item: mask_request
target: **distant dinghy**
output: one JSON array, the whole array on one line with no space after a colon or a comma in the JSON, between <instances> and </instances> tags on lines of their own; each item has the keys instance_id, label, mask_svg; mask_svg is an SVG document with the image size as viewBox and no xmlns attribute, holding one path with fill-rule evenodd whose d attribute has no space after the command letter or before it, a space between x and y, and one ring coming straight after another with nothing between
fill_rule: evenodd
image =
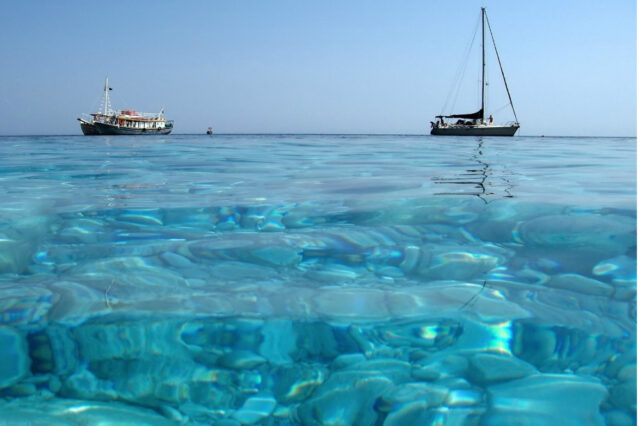
<instances>
[{"instance_id":1,"label":"distant dinghy","mask_svg":"<svg viewBox=\"0 0 640 426\"><path fill-rule=\"evenodd\" d=\"M438 115L435 122L431 122L431 135L472 136L513 136L520 127L515 111L504 73L487 16L485 8L481 8L482 18L482 58L481 105L479 111L472 113L444 115ZM493 124L493 117L491 114L488 120L485 119L485 21L489 30L504 83L514 117L515 121L502 125ZM444 119L459 119L454 122L448 122Z\"/></svg>"},{"instance_id":2,"label":"distant dinghy","mask_svg":"<svg viewBox=\"0 0 640 426\"><path fill-rule=\"evenodd\" d=\"M173 121L164 119L163 110L158 113L143 113L132 110L124 110L116 111L110 108L109 93L111 89L108 84L108 78L106 78L104 89L103 110L100 112L89 114L89 118L78 118L83 135L165 135L170 133L173 129Z\"/></svg>"},{"instance_id":3,"label":"distant dinghy","mask_svg":"<svg viewBox=\"0 0 640 426\"><path fill-rule=\"evenodd\" d=\"M212 135L213 133L213 129L212 127L208 127L207 131L206 132L207 135Z\"/></svg>"}]
</instances>

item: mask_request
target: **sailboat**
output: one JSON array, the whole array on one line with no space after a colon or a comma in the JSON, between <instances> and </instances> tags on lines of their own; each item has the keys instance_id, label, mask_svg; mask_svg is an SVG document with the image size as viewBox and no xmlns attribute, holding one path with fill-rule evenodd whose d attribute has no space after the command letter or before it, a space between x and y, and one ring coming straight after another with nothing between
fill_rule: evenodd
<instances>
[{"instance_id":1,"label":"sailboat","mask_svg":"<svg viewBox=\"0 0 640 426\"><path fill-rule=\"evenodd\" d=\"M481 96L481 105L479 110L473 113L442 115L436 115L436 122L431 122L431 135L472 136L513 136L520 127L515 111L495 42L487 16L485 8L481 8L482 18L482 67ZM502 125L494 124L492 115L490 115L487 121L485 113L485 23L489 30L500 69L515 121ZM453 122L449 122L444 119L458 119Z\"/></svg>"}]
</instances>

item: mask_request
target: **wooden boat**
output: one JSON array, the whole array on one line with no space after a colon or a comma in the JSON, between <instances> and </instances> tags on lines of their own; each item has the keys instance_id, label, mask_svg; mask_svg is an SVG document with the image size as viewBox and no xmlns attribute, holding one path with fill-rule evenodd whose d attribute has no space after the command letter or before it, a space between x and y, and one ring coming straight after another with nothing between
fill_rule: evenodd
<instances>
[{"instance_id":1,"label":"wooden boat","mask_svg":"<svg viewBox=\"0 0 640 426\"><path fill-rule=\"evenodd\" d=\"M112 89L108 86L108 78L105 79L103 106L103 111L90 114L91 119L78 118L83 135L152 135L156 134L163 135L169 134L173 129L173 121L164 119L163 110L158 113L141 113L134 110L124 110L116 111L111 108L109 97L109 93Z\"/></svg>"}]
</instances>

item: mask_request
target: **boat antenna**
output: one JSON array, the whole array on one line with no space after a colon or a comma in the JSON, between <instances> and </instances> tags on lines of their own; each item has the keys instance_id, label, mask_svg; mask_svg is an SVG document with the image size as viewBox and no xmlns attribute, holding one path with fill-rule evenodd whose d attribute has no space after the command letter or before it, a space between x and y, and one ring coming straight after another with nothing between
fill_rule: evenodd
<instances>
[{"instance_id":1,"label":"boat antenna","mask_svg":"<svg viewBox=\"0 0 640 426\"><path fill-rule=\"evenodd\" d=\"M485 90L485 24L484 26L485 16L486 12L484 7L481 8L482 14L482 91L481 98L482 96L481 105L481 122L484 122Z\"/></svg>"},{"instance_id":2,"label":"boat antenna","mask_svg":"<svg viewBox=\"0 0 640 426\"><path fill-rule=\"evenodd\" d=\"M492 41L500 69L502 75L506 90L516 123L519 123L517 117L510 93L507 83L505 75L501 63L498 52L494 37L491 29L489 21L487 15L486 19ZM484 14L484 7L483 12ZM484 92L484 86L483 89Z\"/></svg>"}]
</instances>

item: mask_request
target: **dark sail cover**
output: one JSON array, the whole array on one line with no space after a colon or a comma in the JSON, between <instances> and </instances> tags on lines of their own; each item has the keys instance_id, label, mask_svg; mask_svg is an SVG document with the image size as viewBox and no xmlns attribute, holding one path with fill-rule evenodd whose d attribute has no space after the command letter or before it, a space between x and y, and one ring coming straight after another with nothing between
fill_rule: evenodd
<instances>
[{"instance_id":1,"label":"dark sail cover","mask_svg":"<svg viewBox=\"0 0 640 426\"><path fill-rule=\"evenodd\" d=\"M445 116L445 118L452 118L473 119L482 119L483 117L483 109L481 109L474 113L464 114L456 114Z\"/></svg>"}]
</instances>

